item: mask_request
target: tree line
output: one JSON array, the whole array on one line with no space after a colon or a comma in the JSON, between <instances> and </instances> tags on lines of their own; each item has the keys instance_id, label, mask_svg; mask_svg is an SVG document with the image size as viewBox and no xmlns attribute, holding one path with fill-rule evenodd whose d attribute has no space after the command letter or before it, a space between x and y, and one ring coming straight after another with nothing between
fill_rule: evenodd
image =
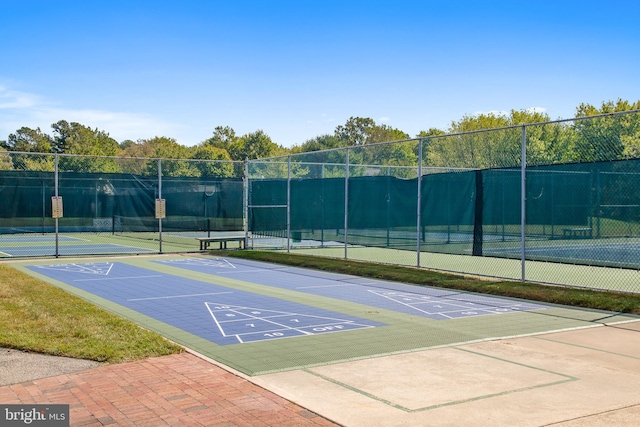
<instances>
[{"instance_id":1,"label":"tree line","mask_svg":"<svg viewBox=\"0 0 640 427\"><path fill-rule=\"evenodd\" d=\"M320 135L290 148L279 145L261 130L238 136L233 128L226 126L216 126L211 137L194 146L188 147L167 136L157 136L147 139L116 141L105 131L88 127L76 122L59 121L51 125L52 131L49 135L38 128L23 127L9 135L6 141L0 141L0 152L54 153L127 158L152 158L190 160L214 160L227 162L208 162L176 163L174 170L162 172L177 176L240 176L243 165L228 162L307 153L309 161L344 163L344 151L323 152L335 148L353 147L351 161L362 164L397 166L415 166L418 159L417 141L407 141L416 138L423 140L423 165L437 167L478 168L506 167L517 165L520 160L520 132L518 128L503 129L519 125L540 123L540 126L527 126L527 164L546 164L562 162L587 162L640 157L640 114L607 116L596 120L580 120L557 123L545 123L553 120L545 113L529 110L513 110L506 114L490 113L464 116L459 121L453 121L447 129L432 128L421 131L413 137L401 130L375 122L372 118L352 117L344 124L337 126L332 134ZM640 109L640 101L632 102L620 99L604 102L599 106L581 103L576 109L576 118ZM53 170L51 156L36 157L26 156L20 160L28 170ZM65 158L68 167L77 167L85 171L119 172L121 167L106 160L93 165L87 170L77 163L79 159ZM12 166L5 156L0 156L0 169L16 168L15 161ZM139 173L153 173L154 164L148 164ZM376 143L401 140L407 143L372 145ZM476 131L504 128L500 131L469 133Z\"/></svg>"}]
</instances>

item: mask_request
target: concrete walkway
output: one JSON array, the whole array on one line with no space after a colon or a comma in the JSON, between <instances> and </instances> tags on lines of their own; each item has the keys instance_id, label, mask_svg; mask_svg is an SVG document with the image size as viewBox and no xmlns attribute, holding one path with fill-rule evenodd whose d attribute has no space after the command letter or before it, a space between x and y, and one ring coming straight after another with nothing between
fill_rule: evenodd
<instances>
[{"instance_id":1,"label":"concrete walkway","mask_svg":"<svg viewBox=\"0 0 640 427\"><path fill-rule=\"evenodd\" d=\"M640 321L531 336L471 343L251 377L223 369L214 362L190 353L154 358L139 362L104 366L0 387L0 403L60 403L71 404L71 426L131 425L230 426L394 426L601 426L636 426L640 415Z\"/></svg>"},{"instance_id":2,"label":"concrete walkway","mask_svg":"<svg viewBox=\"0 0 640 427\"><path fill-rule=\"evenodd\" d=\"M502 426L638 426L640 416L640 322L634 322L611 327L605 326L526 337L482 342L318 367L292 372L267 375L254 378L254 382L338 423L347 426Z\"/></svg>"}]
</instances>

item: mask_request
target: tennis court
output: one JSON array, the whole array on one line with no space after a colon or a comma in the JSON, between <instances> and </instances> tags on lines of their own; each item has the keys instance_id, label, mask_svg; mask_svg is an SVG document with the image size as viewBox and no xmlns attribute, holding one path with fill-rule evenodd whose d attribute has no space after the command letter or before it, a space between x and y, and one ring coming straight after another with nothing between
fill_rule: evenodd
<instances>
[{"instance_id":1,"label":"tennis court","mask_svg":"<svg viewBox=\"0 0 640 427\"><path fill-rule=\"evenodd\" d=\"M640 240L636 239L598 239L581 241L579 244L574 241L566 241L555 244L531 244L526 247L525 251L528 258L535 260L543 260L581 263L587 265L597 265L604 264L610 266L636 268L640 259ZM510 256L516 258L520 257L520 246L498 248L487 248L482 252L486 256Z\"/></svg>"},{"instance_id":2,"label":"tennis court","mask_svg":"<svg viewBox=\"0 0 640 427\"><path fill-rule=\"evenodd\" d=\"M625 321L631 317L605 312L570 308L364 278L230 258L203 256L155 256L55 263L47 261L21 263L17 268L69 291L223 364L248 375L258 375L426 349L507 337L520 336Z\"/></svg>"},{"instance_id":3,"label":"tennis court","mask_svg":"<svg viewBox=\"0 0 640 427\"><path fill-rule=\"evenodd\" d=\"M167 232L162 234L156 233L130 233L126 234L105 232L94 233L70 232L59 234L56 243L56 235L52 233L28 233L0 235L0 258L58 256L89 255L143 254L158 253L161 247L163 252L197 252L199 248L197 239L212 235L205 232ZM230 233L213 233L217 236L225 236ZM158 239L162 239L162 245Z\"/></svg>"},{"instance_id":4,"label":"tennis court","mask_svg":"<svg viewBox=\"0 0 640 427\"><path fill-rule=\"evenodd\" d=\"M31 233L27 234L0 235L0 257L26 257L82 255L89 254L101 255L122 253L127 254L139 254L153 252L151 248L140 245L133 245L129 242L115 239L111 242L96 241L96 235L88 233L72 233L59 235L57 241L55 234L40 234Z\"/></svg>"}]
</instances>

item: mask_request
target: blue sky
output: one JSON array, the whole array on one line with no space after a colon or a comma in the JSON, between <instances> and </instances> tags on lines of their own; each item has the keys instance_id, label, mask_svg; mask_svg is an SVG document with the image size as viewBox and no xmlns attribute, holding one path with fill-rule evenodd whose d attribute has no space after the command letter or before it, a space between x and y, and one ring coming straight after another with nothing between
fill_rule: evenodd
<instances>
[{"instance_id":1,"label":"blue sky","mask_svg":"<svg viewBox=\"0 0 640 427\"><path fill-rule=\"evenodd\" d=\"M580 102L599 106L604 100L640 100L640 4L637 0L581 1L541 1L283 0L153 0L0 0L2 66L0 70L0 141L24 125L51 134L51 124L65 119L108 132L117 141L167 136L186 146L197 145L212 135L215 126L230 126L240 135L262 129L274 142L289 147L329 132L353 116L366 117L414 135L433 126L444 130L467 114L541 108L553 119L573 117Z\"/></svg>"}]
</instances>

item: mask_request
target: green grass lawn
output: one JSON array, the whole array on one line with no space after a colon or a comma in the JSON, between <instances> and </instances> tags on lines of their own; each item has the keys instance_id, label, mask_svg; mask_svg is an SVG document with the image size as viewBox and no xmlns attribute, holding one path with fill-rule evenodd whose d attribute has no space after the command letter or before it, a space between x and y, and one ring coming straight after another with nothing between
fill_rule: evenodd
<instances>
[{"instance_id":1,"label":"green grass lawn","mask_svg":"<svg viewBox=\"0 0 640 427\"><path fill-rule=\"evenodd\" d=\"M368 277L414 284L517 298L564 305L640 315L640 294L613 292L568 287L537 284L529 282L521 282L479 279L431 271L427 269L365 262L271 251L252 251L210 251L214 254L250 259Z\"/></svg>"},{"instance_id":2,"label":"green grass lawn","mask_svg":"<svg viewBox=\"0 0 640 427\"><path fill-rule=\"evenodd\" d=\"M144 329L130 321L101 309L94 305L61 289L27 275L8 266L0 264L0 347L10 348L19 350L105 362L116 363L143 359L148 357L179 353L183 348L165 339L158 334Z\"/></svg>"}]
</instances>

